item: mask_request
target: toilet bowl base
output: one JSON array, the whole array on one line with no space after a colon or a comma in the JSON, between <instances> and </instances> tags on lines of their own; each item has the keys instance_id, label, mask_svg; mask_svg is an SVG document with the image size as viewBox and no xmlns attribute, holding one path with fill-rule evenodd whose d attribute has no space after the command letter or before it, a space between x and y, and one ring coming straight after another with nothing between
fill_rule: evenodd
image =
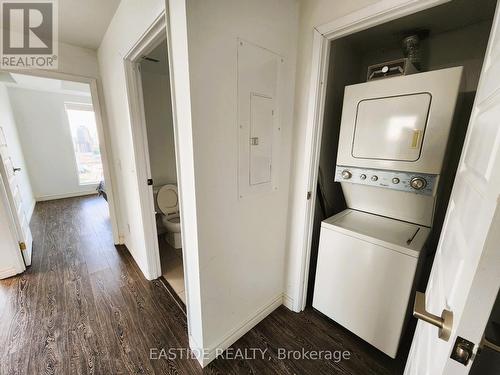
<instances>
[{"instance_id":1,"label":"toilet bowl base","mask_svg":"<svg viewBox=\"0 0 500 375\"><path fill-rule=\"evenodd\" d=\"M168 244L174 248L176 249L180 249L182 248L181 233L172 233L166 232L165 234L165 238Z\"/></svg>"}]
</instances>

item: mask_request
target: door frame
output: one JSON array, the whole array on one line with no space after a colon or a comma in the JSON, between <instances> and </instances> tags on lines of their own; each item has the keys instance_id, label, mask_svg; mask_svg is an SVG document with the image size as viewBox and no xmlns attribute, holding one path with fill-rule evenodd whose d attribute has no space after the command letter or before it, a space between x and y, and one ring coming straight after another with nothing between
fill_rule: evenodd
<instances>
[{"instance_id":1,"label":"door frame","mask_svg":"<svg viewBox=\"0 0 500 375\"><path fill-rule=\"evenodd\" d=\"M331 42L336 39L427 9L450 2L452 0L383 0L376 3L317 27L313 28L313 41L306 126L305 147L303 179L299 183L298 189L303 196L310 198L303 201L296 214L298 218L297 223L291 230L299 234L299 266L296 274L292 276L298 286L292 298L294 303L290 306L295 312L303 311L306 306L314 215L314 211L316 199L316 184L318 177L318 171L320 154L327 81L328 77L329 58L331 50Z\"/></svg>"},{"instance_id":2,"label":"door frame","mask_svg":"<svg viewBox=\"0 0 500 375\"><path fill-rule=\"evenodd\" d=\"M166 40L167 46L174 137L175 143L175 156L181 225L182 250L187 322L189 344L201 364L204 350L198 343L202 341L202 329L198 258L198 245L196 203L196 192L194 184L194 172L191 113L188 66L186 13L184 6L174 6L170 12L168 0L166 8L153 22L124 56L123 63L126 79L126 86L130 116L131 133L140 203L149 280L162 276L154 208L154 199L150 188L146 183L150 170L145 116L143 99L142 80L137 65L140 58L154 49L160 41Z\"/></svg>"},{"instance_id":3,"label":"door frame","mask_svg":"<svg viewBox=\"0 0 500 375\"><path fill-rule=\"evenodd\" d=\"M150 186L146 184L147 179L151 178L151 171L148 150L148 144L141 74L139 68L141 58L149 53L163 41L167 39L165 11L154 22L123 58L126 79L127 93L134 153L136 165L136 176L138 185L142 219L147 255L149 274L150 278L159 278L162 274L156 223L154 199Z\"/></svg>"},{"instance_id":4,"label":"door frame","mask_svg":"<svg viewBox=\"0 0 500 375\"><path fill-rule=\"evenodd\" d=\"M101 93L97 78L65 73L57 71L43 70L22 70L2 69L0 72L6 72L59 80L76 82L88 84L90 89L92 105L94 110L98 135L104 179L106 186L107 200L109 208L109 213L113 239L115 244L119 244L123 243L122 237L118 220L117 207L118 199L114 183L115 171L111 156L111 145L108 124L105 120L103 107L101 103Z\"/></svg>"}]
</instances>

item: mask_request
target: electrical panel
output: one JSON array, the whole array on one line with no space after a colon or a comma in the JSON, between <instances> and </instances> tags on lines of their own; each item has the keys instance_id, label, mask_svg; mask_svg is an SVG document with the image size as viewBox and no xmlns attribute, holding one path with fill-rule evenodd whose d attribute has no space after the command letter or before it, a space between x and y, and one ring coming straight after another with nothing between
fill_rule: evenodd
<instances>
[{"instance_id":1,"label":"electrical panel","mask_svg":"<svg viewBox=\"0 0 500 375\"><path fill-rule=\"evenodd\" d=\"M243 198L251 194L270 192L277 189L277 178L279 150L281 141L281 131L279 115L279 80L283 58L277 54L269 50L240 39L238 39L237 55L238 79L238 131L239 137L238 177L239 197Z\"/></svg>"}]
</instances>

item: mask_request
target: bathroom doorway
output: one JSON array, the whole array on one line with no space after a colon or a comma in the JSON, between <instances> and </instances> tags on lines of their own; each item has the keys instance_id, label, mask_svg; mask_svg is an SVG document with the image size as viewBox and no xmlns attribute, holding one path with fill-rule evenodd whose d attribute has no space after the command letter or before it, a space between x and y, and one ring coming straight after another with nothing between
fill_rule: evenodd
<instances>
[{"instance_id":1,"label":"bathroom doorway","mask_svg":"<svg viewBox=\"0 0 500 375\"><path fill-rule=\"evenodd\" d=\"M159 278L180 306L185 312L186 299L183 256L181 234L180 200L177 179L178 163L176 158L175 131L170 76L169 52L164 14L155 23L124 59L132 124L131 128L137 165L136 175L138 180L142 219L147 253L148 270L147 279Z\"/></svg>"},{"instance_id":2,"label":"bathroom doorway","mask_svg":"<svg viewBox=\"0 0 500 375\"><path fill-rule=\"evenodd\" d=\"M141 78L147 143L150 171L152 191L155 210L155 217L162 276L181 301L185 304L185 295L182 254L182 243L180 229L179 203L177 185L176 160L174 131L170 87L169 70L166 40L162 40L151 52L146 55L142 56L138 66Z\"/></svg>"}]
</instances>

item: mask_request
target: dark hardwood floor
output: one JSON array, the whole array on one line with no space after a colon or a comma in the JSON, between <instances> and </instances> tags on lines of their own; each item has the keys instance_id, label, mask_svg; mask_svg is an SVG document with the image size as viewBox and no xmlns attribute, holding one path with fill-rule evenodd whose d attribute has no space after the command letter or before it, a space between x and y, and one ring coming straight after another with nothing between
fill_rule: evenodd
<instances>
[{"instance_id":1,"label":"dark hardwood floor","mask_svg":"<svg viewBox=\"0 0 500 375\"><path fill-rule=\"evenodd\" d=\"M126 248L113 246L106 204L100 197L85 197L38 203L32 221L34 240L33 264L24 274L0 281L0 374L195 374L199 373L222 374L402 374L404 356L394 361L311 309L299 314L291 312L284 307L279 308L232 346L232 350L258 348L267 351L263 359L217 359L203 370L194 359L167 358L150 360L150 348L188 348L186 317L160 280L150 282L145 280ZM279 359L280 348L288 350L346 350L350 352L350 360Z\"/></svg>"}]
</instances>

